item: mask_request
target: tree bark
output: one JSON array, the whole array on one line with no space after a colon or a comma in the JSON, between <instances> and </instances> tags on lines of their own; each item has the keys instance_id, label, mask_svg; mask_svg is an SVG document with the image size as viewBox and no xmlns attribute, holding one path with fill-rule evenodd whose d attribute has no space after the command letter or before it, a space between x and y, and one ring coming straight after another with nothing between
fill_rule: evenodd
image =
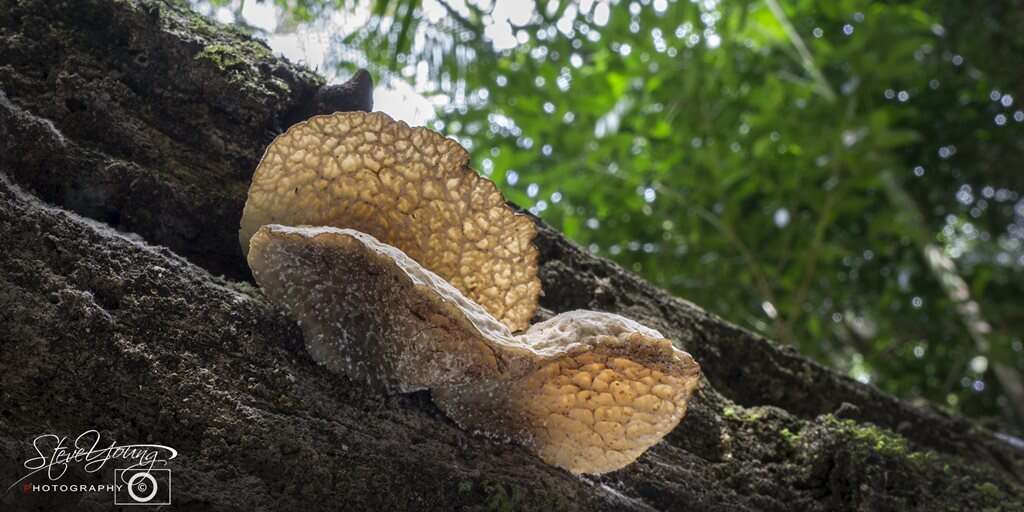
<instances>
[{"instance_id":1,"label":"tree bark","mask_svg":"<svg viewBox=\"0 0 1024 512\"><path fill-rule=\"evenodd\" d=\"M983 509L1024 510L1024 449L1022 443L926 405L911 404L851 380L663 292L606 260L591 256L539 221L544 315L583 307L621 313L663 331L698 359L707 377L681 425L637 463L601 477L576 477L543 463L518 446L462 431L437 410L425 393L382 397L317 366L304 351L300 331L251 285L236 235L250 175L269 140L292 123L316 113L361 106L360 93L327 88L315 74L274 57L267 47L232 28L212 24L172 0L0 0L0 231L0 475L0 509L110 509L110 493L45 495L5 489L21 477L35 437L45 432L73 436L92 427L119 443L148 442L171 445L181 454L172 463L175 507L193 510L447 509L600 510L902 510ZM75 473L81 481L109 482L110 468L96 474Z\"/></svg>"}]
</instances>

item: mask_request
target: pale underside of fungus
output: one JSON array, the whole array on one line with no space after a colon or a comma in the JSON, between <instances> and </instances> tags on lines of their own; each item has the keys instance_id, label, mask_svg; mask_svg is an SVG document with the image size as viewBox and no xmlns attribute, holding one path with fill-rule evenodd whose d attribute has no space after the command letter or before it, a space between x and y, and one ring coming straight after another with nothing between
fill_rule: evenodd
<instances>
[{"instance_id":1,"label":"pale underside of fungus","mask_svg":"<svg viewBox=\"0 0 1024 512\"><path fill-rule=\"evenodd\" d=\"M699 365L658 332L616 314L573 310L529 327L540 292L534 222L510 209L493 183L468 168L468 154L456 143L424 128L411 128L382 114L353 112L315 117L292 127L269 146L255 173L241 222L240 241L254 276L271 300L284 306L301 324L307 349L316 361L339 373L392 393L429 389L435 402L461 426L518 441L547 461L575 473L604 473L627 465L679 424L699 380Z\"/></svg>"},{"instance_id":2,"label":"pale underside of fungus","mask_svg":"<svg viewBox=\"0 0 1024 512\"><path fill-rule=\"evenodd\" d=\"M291 127L268 147L255 172L241 220L240 241L244 252L248 251L250 237L264 224L328 226L354 229L368 233L402 250L416 261L437 273L512 329L526 329L536 309L540 286L537 276L537 251L532 242L537 230L531 220L510 210L494 184L469 168L469 155L457 142L424 128L412 128L381 113L348 112L314 117Z\"/></svg>"},{"instance_id":3,"label":"pale underside of fungus","mask_svg":"<svg viewBox=\"0 0 1024 512\"><path fill-rule=\"evenodd\" d=\"M618 469L632 462L679 423L699 379L699 365L657 332L616 314L587 311L567 312L532 326L524 333L516 335L452 285L399 250L367 234L352 229L266 225L252 237L248 259L255 278L272 301L284 305L301 324L308 349L316 360L355 380L368 382L390 392L430 389L436 403L461 426L516 440L535 451L543 460L577 473L600 473Z\"/></svg>"}]
</instances>

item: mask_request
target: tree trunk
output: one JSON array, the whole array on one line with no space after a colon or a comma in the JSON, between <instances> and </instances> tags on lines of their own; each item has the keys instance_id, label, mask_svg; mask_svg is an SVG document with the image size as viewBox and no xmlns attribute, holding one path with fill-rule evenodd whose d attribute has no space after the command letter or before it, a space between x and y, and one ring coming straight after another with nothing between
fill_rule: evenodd
<instances>
[{"instance_id":1,"label":"tree trunk","mask_svg":"<svg viewBox=\"0 0 1024 512\"><path fill-rule=\"evenodd\" d=\"M6 488L24 475L35 437L45 432L72 437L95 427L107 441L167 444L180 452L171 462L174 505L191 510L450 509L486 510L908 510L983 509L1024 510L1024 449L1022 443L926 405L913 405L863 385L665 293L606 260L591 256L539 221L544 314L582 308L619 312L658 329L695 355L707 377L681 425L628 468L600 477L577 477L545 464L518 446L460 430L422 393L382 397L317 366L305 352L298 327L252 287L236 236L248 181L265 146L288 125L312 114L360 106L359 92L323 88L322 78L282 60L237 30L208 22L172 0L0 0L0 325L0 477L0 509L110 509L110 492L46 494ZM65 480L109 483L113 468L87 474L73 464Z\"/></svg>"}]
</instances>

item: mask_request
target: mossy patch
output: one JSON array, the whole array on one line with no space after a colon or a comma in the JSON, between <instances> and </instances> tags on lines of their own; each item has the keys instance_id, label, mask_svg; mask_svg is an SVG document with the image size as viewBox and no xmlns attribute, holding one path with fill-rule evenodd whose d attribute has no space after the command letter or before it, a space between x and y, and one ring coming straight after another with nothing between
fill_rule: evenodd
<instances>
[{"instance_id":1,"label":"mossy patch","mask_svg":"<svg viewBox=\"0 0 1024 512\"><path fill-rule=\"evenodd\" d=\"M207 60L211 62L221 70L227 70L238 69L249 65L247 61L236 47L232 45L217 43L206 46L195 58L197 60Z\"/></svg>"},{"instance_id":2,"label":"mossy patch","mask_svg":"<svg viewBox=\"0 0 1024 512\"><path fill-rule=\"evenodd\" d=\"M463 479L455 482L455 492L461 505L453 507L453 509L467 510L483 512L510 512L518 510L565 510L567 505L559 502L559 498L545 494L534 494L513 483L489 479L479 480Z\"/></svg>"},{"instance_id":3,"label":"mossy patch","mask_svg":"<svg viewBox=\"0 0 1024 512\"><path fill-rule=\"evenodd\" d=\"M500 512L511 512L517 509L517 504L522 500L521 492L518 487L512 486L509 491L502 483L490 481L486 481L483 485L483 490L488 494L484 504L487 511Z\"/></svg>"},{"instance_id":4,"label":"mossy patch","mask_svg":"<svg viewBox=\"0 0 1024 512\"><path fill-rule=\"evenodd\" d=\"M986 496L993 497L1000 497L1002 493L996 485L990 482L985 482L975 486L975 489L981 493Z\"/></svg>"},{"instance_id":5,"label":"mossy patch","mask_svg":"<svg viewBox=\"0 0 1024 512\"><path fill-rule=\"evenodd\" d=\"M982 464L967 464L949 455L915 447L900 435L874 425L823 414L796 434L786 427L778 432L794 451L796 466L804 469L798 473L799 485L811 488L833 486L840 481L843 488L852 490L851 494L832 497L835 508L857 507L869 509L978 510L1024 511L1024 488L997 485L998 477L990 467Z\"/></svg>"},{"instance_id":6,"label":"mossy patch","mask_svg":"<svg viewBox=\"0 0 1024 512\"><path fill-rule=\"evenodd\" d=\"M725 419L743 422L756 422L764 418L766 413L762 407L756 407L728 406L723 409L722 415Z\"/></svg>"},{"instance_id":7,"label":"mossy patch","mask_svg":"<svg viewBox=\"0 0 1024 512\"><path fill-rule=\"evenodd\" d=\"M780 432L780 435L785 442L791 447L794 447L799 437L799 433L794 433L787 428L783 428Z\"/></svg>"},{"instance_id":8,"label":"mossy patch","mask_svg":"<svg viewBox=\"0 0 1024 512\"><path fill-rule=\"evenodd\" d=\"M241 40L228 43L224 42L216 42L205 46L193 57L197 61L204 61L209 63L220 73L228 77L229 81L238 85L262 88L269 86L270 93L287 94L289 89L286 83L275 77L268 77L264 74L259 72L259 65L272 59L273 55L267 47L257 41L251 40Z\"/></svg>"},{"instance_id":9,"label":"mossy patch","mask_svg":"<svg viewBox=\"0 0 1024 512\"><path fill-rule=\"evenodd\" d=\"M283 97L291 93L287 82L267 72L267 66L275 66L280 64L268 46L235 26L220 24L192 11L161 3L156 3L162 28L169 33L177 35L183 39L192 41L198 45L193 61L209 65L215 76L224 76L234 88L256 92L260 95ZM307 70L295 69L296 73L318 85L322 85L324 79Z\"/></svg>"},{"instance_id":10,"label":"mossy patch","mask_svg":"<svg viewBox=\"0 0 1024 512\"><path fill-rule=\"evenodd\" d=\"M906 439L871 424L860 423L847 419L839 419L827 414L824 418L826 423L833 426L840 432L847 433L856 441L853 446L859 448L869 450L885 457L896 457L907 458L909 454Z\"/></svg>"}]
</instances>

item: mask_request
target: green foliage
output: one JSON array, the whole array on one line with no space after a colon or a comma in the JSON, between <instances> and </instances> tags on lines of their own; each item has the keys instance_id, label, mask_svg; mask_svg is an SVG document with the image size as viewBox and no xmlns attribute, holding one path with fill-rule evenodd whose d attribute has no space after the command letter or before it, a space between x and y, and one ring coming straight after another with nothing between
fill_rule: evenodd
<instances>
[{"instance_id":1,"label":"green foliage","mask_svg":"<svg viewBox=\"0 0 1024 512\"><path fill-rule=\"evenodd\" d=\"M508 195L598 255L609 257L678 295L901 396L926 398L972 415L995 416L1022 425L992 368L999 363L1020 375L1024 360L1020 328L1024 323L1024 200L1023 82L1017 76L1024 67L1024 13L1011 2L956 3L927 0L892 3L846 0L830 2L776 1L614 1L605 23L599 2L543 2L525 25L511 27L522 43L497 51L488 36L487 2L374 1L371 22L345 38L345 45L362 49L378 77L400 79L425 61L430 79L417 87L449 99L432 125L471 148L477 168L497 182ZM938 243L955 261L991 330L985 345L972 340L953 301L921 254L925 243ZM279 0L297 19L350 1ZM909 200L894 200L883 182L887 174ZM422 20L427 8L447 10L437 23Z\"/></svg>"}]
</instances>

